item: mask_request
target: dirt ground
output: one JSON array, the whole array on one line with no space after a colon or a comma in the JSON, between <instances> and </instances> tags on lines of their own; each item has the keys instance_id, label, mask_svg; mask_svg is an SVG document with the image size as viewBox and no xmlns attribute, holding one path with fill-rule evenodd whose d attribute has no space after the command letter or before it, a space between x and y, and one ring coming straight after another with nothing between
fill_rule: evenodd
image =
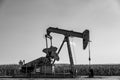
<instances>
[{"instance_id":1,"label":"dirt ground","mask_svg":"<svg viewBox=\"0 0 120 80\"><path fill-rule=\"evenodd\" d=\"M103 77L99 76L97 76L93 78L82 77L72 78L0 78L0 80L120 80L120 76L101 76Z\"/></svg>"}]
</instances>

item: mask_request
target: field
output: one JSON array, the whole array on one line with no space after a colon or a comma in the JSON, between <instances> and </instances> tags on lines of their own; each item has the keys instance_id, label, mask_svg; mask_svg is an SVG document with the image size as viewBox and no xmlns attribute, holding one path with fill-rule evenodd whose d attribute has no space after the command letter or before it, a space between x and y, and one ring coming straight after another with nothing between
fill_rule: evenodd
<instances>
[{"instance_id":1,"label":"field","mask_svg":"<svg viewBox=\"0 0 120 80\"><path fill-rule=\"evenodd\" d=\"M94 78L81 77L75 78L0 78L0 80L120 80L120 76L98 76Z\"/></svg>"},{"instance_id":2,"label":"field","mask_svg":"<svg viewBox=\"0 0 120 80\"><path fill-rule=\"evenodd\" d=\"M88 76L89 72L89 66L87 65L75 65L75 69L76 68L78 72L77 75L81 76L83 77L71 78L0 78L0 80L120 80L120 64L106 64L102 65L104 64L101 64L97 65L91 65L91 67L94 71L94 73L95 77L93 78L88 78L84 76ZM0 76L10 76L14 74L15 73L19 73L19 65L0 65ZM67 64L57 64L55 68L56 68L56 71L54 72L59 73L69 72L69 65Z\"/></svg>"}]
</instances>

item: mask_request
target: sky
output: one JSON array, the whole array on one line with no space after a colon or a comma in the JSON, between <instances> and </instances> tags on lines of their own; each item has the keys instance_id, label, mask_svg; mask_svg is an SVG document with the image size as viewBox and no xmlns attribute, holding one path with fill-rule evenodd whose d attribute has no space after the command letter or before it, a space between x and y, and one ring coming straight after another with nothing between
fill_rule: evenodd
<instances>
[{"instance_id":1,"label":"sky","mask_svg":"<svg viewBox=\"0 0 120 80\"><path fill-rule=\"evenodd\" d=\"M40 57L44 56L46 55L42 51L45 47L46 44L44 35L46 34L46 29L51 26L52 27L56 27L62 29L71 30L82 33L87 28L90 32L90 39L92 42L90 43L91 57L91 63L94 64L120 64L120 35L119 37L120 31L120 1L118 0L0 0L0 64L18 64L19 60L24 60L27 62L31 61ZM74 37L70 38L72 53L75 65L76 64L88 64L88 53L88 46L85 51L84 49L83 51L82 44L82 38L79 38ZM55 63L69 63L69 60L67 48L66 44L65 44L62 49L59 55L61 60ZM60 34L56 34L52 33L53 41L53 46L56 46L58 49L64 38L64 36Z\"/></svg>"}]
</instances>

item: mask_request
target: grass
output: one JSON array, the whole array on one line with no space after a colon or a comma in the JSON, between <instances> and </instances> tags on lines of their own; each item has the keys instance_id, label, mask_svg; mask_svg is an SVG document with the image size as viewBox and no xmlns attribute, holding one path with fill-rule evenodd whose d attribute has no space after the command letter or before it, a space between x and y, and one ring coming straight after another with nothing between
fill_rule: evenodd
<instances>
[{"instance_id":1,"label":"grass","mask_svg":"<svg viewBox=\"0 0 120 80\"><path fill-rule=\"evenodd\" d=\"M120 76L120 64L106 64L102 65L104 64L100 64L98 65L91 65L92 70L93 69L95 77L96 76ZM10 75L14 72L15 73L19 73L19 65L0 65L0 76L6 76L4 75L12 76ZM85 76L87 76L89 72L89 66L87 65L75 65L76 70L77 68L78 75ZM64 73L67 72L65 73L69 72L69 68L70 68L68 64L56 64L55 67L56 70L54 71L57 73Z\"/></svg>"}]
</instances>

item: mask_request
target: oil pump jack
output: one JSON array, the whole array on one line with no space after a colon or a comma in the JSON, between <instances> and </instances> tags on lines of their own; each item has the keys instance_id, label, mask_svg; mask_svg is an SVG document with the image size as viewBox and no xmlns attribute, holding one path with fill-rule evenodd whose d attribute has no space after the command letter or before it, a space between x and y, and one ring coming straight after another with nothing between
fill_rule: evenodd
<instances>
[{"instance_id":1,"label":"oil pump jack","mask_svg":"<svg viewBox=\"0 0 120 80\"><path fill-rule=\"evenodd\" d=\"M87 46L89 41L89 30L86 30L82 33L71 31L57 28L50 27L47 29L47 33L46 36L49 36L47 37L51 39L51 37L50 33L53 33L51 32L64 35L64 39L57 53L56 52L58 58L58 55L60 52L65 42L67 43L67 45L69 57L70 62L71 72L72 75L75 74L76 71L74 67L74 63L73 59L72 54L70 43L69 37L74 37L83 38L83 49L86 49ZM56 59L55 58L52 64L54 64L55 60L59 60L59 58Z\"/></svg>"},{"instance_id":2,"label":"oil pump jack","mask_svg":"<svg viewBox=\"0 0 120 80\"><path fill-rule=\"evenodd\" d=\"M75 76L76 72L76 69L74 67L74 63L73 59L72 54L70 43L69 37L73 37L82 38L83 40L83 49L86 49L87 46L89 41L89 30L85 30L83 33L67 30L61 29L52 27L48 27L50 28L47 28L45 36L46 40L46 48L44 49L43 50L44 53L46 53L46 56L45 57L41 57L37 59L27 63L22 66L21 71L21 72L25 73L29 73L33 72L36 68L42 68L42 72L41 70L42 73L46 73L48 72L49 73L53 72L51 70L52 68L52 64L53 66L56 60L59 61L59 57L58 55L60 52L65 42L67 43L68 52L69 56L70 64L70 73L72 77ZM52 38L51 33L55 33L64 35L64 39L59 49L58 48L53 46L52 43ZM46 72L44 69L43 67L46 66L44 67L49 66L50 66L50 72L48 71ZM50 39L51 45L52 46L48 47L48 43L47 39Z\"/></svg>"}]
</instances>

